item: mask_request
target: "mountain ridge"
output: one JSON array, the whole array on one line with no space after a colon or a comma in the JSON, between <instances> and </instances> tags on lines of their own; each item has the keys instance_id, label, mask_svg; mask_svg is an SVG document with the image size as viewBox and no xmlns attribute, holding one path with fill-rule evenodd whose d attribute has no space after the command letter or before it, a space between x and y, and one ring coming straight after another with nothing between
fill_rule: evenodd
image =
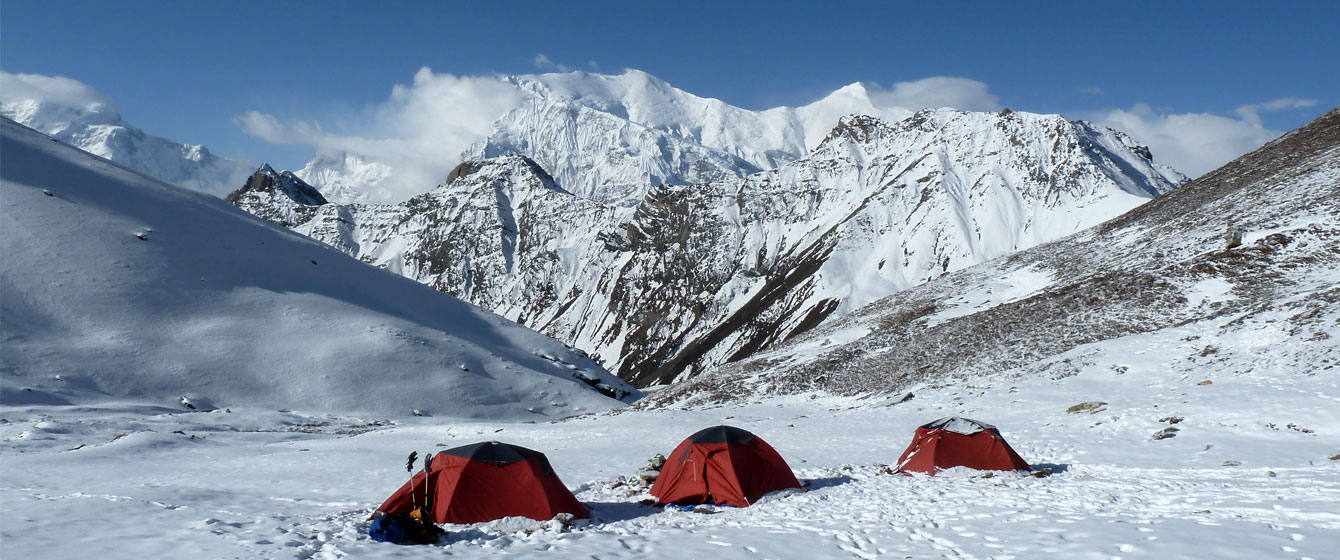
<instances>
[{"instance_id":1,"label":"mountain ridge","mask_svg":"<svg viewBox=\"0 0 1340 560\"><path fill-rule=\"evenodd\" d=\"M847 85L808 105L754 111L691 94L645 72L630 69L618 75L583 72L499 76L517 99L495 116L490 130L457 154L448 154L449 163L507 155L531 156L569 190L582 196L621 206L634 206L648 187L661 183L694 184L735 177L775 167L801 157L815 145L841 115L856 113L898 118L912 114L908 109L878 109L861 83ZM297 174L335 202L387 203L403 201L384 185L397 182L395 166L367 154L339 151L319 153Z\"/></svg>"},{"instance_id":2,"label":"mountain ridge","mask_svg":"<svg viewBox=\"0 0 1340 560\"><path fill-rule=\"evenodd\" d=\"M1106 353L1107 343L1126 337L1167 339L1169 368L1198 376L1217 363L1239 375L1256 369L1311 374L1334 367L1340 348L1326 331L1340 323L1336 279L1340 277L1340 204L1340 111L1337 107L1304 126L1160 198L1079 233L953 273L873 303L790 342L654 395L644 406L689 405L748 399L736 389L750 386L752 395L821 393L882 395L929 385L967 383L984 374L1068 376L1090 364L1110 364L1120 374L1122 357ZM1251 344L1297 342L1258 359ZM1226 242L1241 231L1241 245Z\"/></svg>"},{"instance_id":3,"label":"mountain ridge","mask_svg":"<svg viewBox=\"0 0 1340 560\"><path fill-rule=\"evenodd\" d=\"M1181 176L1136 152L1125 135L1052 116L1010 112L976 113L941 109L922 111L892 124L873 117L844 117L808 156L777 169L696 185L652 185L633 207L605 204L568 193L541 189L552 178L524 157L506 156L468 164L474 171L399 205L325 205L310 212L312 219L293 228L362 259L457 295L582 348L624 378L641 385L664 383L746 355L879 298L957 269L1093 225L1175 187ZM239 205L258 214L275 210Z\"/></svg>"}]
</instances>

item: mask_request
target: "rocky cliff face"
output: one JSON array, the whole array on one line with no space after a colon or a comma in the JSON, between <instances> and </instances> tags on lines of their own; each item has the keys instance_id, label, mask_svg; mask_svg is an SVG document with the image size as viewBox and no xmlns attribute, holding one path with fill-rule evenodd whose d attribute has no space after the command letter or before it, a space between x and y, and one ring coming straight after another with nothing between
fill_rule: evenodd
<instances>
[{"instance_id":1,"label":"rocky cliff face","mask_svg":"<svg viewBox=\"0 0 1340 560\"><path fill-rule=\"evenodd\" d=\"M1136 152L1137 146L1121 133L1058 117L1014 112L988 113L928 109L896 123L860 116L843 118L807 156L772 170L695 185L651 186L632 207L594 201L563 189L536 160L513 155L463 163L440 188L398 205L325 205L306 210L280 210L243 201L238 205L259 215L312 216L291 227L351 254L463 298L589 352L612 371L640 385L666 383L751 354L801 333L826 319L955 270L1073 233L1119 214L1174 188L1184 177Z\"/></svg>"}]
</instances>

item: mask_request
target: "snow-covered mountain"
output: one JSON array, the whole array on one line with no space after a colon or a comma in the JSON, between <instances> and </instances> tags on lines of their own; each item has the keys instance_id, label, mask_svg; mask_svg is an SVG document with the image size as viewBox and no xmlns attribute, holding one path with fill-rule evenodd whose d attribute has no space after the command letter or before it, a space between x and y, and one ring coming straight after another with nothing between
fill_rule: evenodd
<instances>
[{"instance_id":1,"label":"snow-covered mountain","mask_svg":"<svg viewBox=\"0 0 1340 560\"><path fill-rule=\"evenodd\" d=\"M442 416L539 419L614 407L638 394L581 353L488 312L414 282L358 262L326 246L246 215L222 200L173 186L72 148L7 119L3 121L0 241L6 264L0 272L0 342L3 352L0 398L8 406L134 402L173 406L257 407L406 416L413 410ZM281 193L314 203L322 200L290 175L263 168L248 182L252 195Z\"/></svg>"},{"instance_id":2,"label":"snow-covered mountain","mask_svg":"<svg viewBox=\"0 0 1340 560\"><path fill-rule=\"evenodd\" d=\"M250 172L249 166L243 162L216 156L203 146L183 144L149 134L122 120L115 103L82 84L63 78L18 74L4 74L5 87L0 88L0 115L36 130L69 145L170 183L220 196L234 189ZM73 88L78 94L68 94Z\"/></svg>"},{"instance_id":3,"label":"snow-covered mountain","mask_svg":"<svg viewBox=\"0 0 1340 560\"><path fill-rule=\"evenodd\" d=\"M1245 376L1283 386L1298 376L1313 376L1334 369L1340 356L1340 162L1340 111L1337 107L1308 124L1152 202L1074 236L939 278L872 304L793 341L658 394L656 403L730 401L748 395L788 394L818 391L845 394L881 393L923 386L973 382L987 375L1026 376L1121 375L1137 365L1158 368L1159 375L1198 380L1224 376ZM1240 236L1241 246L1228 241Z\"/></svg>"},{"instance_id":4,"label":"snow-covered mountain","mask_svg":"<svg viewBox=\"0 0 1340 560\"><path fill-rule=\"evenodd\" d=\"M851 84L808 106L753 111L690 94L642 71L630 70L618 75L578 72L500 77L512 103L503 105L489 132L452 161L443 161L444 171L457 162L520 154L536 161L569 191L580 196L619 206L635 206L649 187L661 184L687 185L740 177L800 158L815 146L842 115L861 114L901 118L911 113L903 109L879 110L862 84ZM332 202L399 203L395 191L386 187L397 174L393 164L364 153L320 153L296 174L322 191Z\"/></svg>"},{"instance_id":5,"label":"snow-covered mountain","mask_svg":"<svg viewBox=\"0 0 1340 560\"><path fill-rule=\"evenodd\" d=\"M397 199L397 193L382 188L383 180L395 174L392 168L384 163L370 160L365 157L346 152L337 154L327 154L319 153L294 175L309 183L320 186L320 190L327 199L344 203L365 203Z\"/></svg>"},{"instance_id":6,"label":"snow-covered mountain","mask_svg":"<svg viewBox=\"0 0 1340 560\"><path fill-rule=\"evenodd\" d=\"M628 208L579 196L547 173L538 159L508 155L461 164L440 188L397 205L330 205L304 208L301 201L254 197L244 190L229 198L256 215L312 216L294 229L372 263L463 298L592 353L604 365L637 384L664 383L717 364L738 359L875 300L948 272L1073 233L1123 212L1175 187L1183 177L1151 161L1147 152L1121 133L1052 115L925 110L895 123L872 117L844 117L807 156L772 170L695 185L658 185Z\"/></svg>"}]
</instances>

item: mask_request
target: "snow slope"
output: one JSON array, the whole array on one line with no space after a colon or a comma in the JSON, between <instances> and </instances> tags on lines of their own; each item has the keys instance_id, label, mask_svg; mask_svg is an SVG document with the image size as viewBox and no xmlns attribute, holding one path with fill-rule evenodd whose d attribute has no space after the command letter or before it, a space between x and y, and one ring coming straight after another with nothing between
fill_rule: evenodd
<instances>
[{"instance_id":1,"label":"snow slope","mask_svg":"<svg viewBox=\"0 0 1340 560\"><path fill-rule=\"evenodd\" d=\"M83 84L65 78L3 73L4 88L0 88L0 115L41 132L69 145L170 183L220 196L232 191L251 171L244 162L215 156L203 146L182 144L148 134L121 119L115 103Z\"/></svg>"},{"instance_id":2,"label":"snow slope","mask_svg":"<svg viewBox=\"0 0 1340 560\"><path fill-rule=\"evenodd\" d=\"M871 117L845 117L806 156L769 171L697 185L660 185L646 192L632 208L600 203L570 191L536 159L508 155L461 165L440 188L397 205L324 205L240 191L229 198L240 207L314 237L359 258L463 298L585 350L621 376L638 384L664 383L744 356L878 299L940 275L1069 234L1112 217L1173 188L1184 178L1147 158L1124 134L1051 115L967 112L943 109L922 111L894 123Z\"/></svg>"},{"instance_id":3,"label":"snow slope","mask_svg":"<svg viewBox=\"0 0 1340 560\"><path fill-rule=\"evenodd\" d=\"M517 557L639 559L979 558L1186 559L1330 558L1340 546L1340 390L1333 375L1237 374L1211 366L1168 371L1169 352L1182 352L1195 328L1132 337L1103 344L1106 357L1065 378L990 376L947 388L913 386L913 399L776 397L756 404L680 410L622 410L549 423L452 422L438 418L412 418L381 426L375 419L250 412L185 413L122 408L0 407L0 502L7 520L0 528L7 557L83 558L91 548L107 559L164 557L188 548L204 558L330 558ZM449 535L436 546L410 547L372 542L366 535L368 514L404 481L403 458L411 450L427 452L484 440L500 440L544 451L558 475L592 511L595 519L564 533L525 518L447 527ZM619 484L657 453L665 454L693 431L723 422L750 430L772 444L811 489L768 496L751 507L707 515L641 506L644 495ZM934 478L880 474L907 446L917 425L945 415L963 415L994 424L1026 461L1054 472L1045 478L999 473L987 479L972 471L950 471ZM1099 412L1066 413L1070 405L1105 400ZM1152 439L1168 427L1180 428L1173 438ZM1264 346L1261 355L1279 357L1279 346Z\"/></svg>"},{"instance_id":4,"label":"snow slope","mask_svg":"<svg viewBox=\"0 0 1340 560\"><path fill-rule=\"evenodd\" d=\"M408 415L414 408L428 414L472 417L541 419L620 405L595 389L629 399L637 395L593 361L555 341L427 287L358 262L326 246L246 215L221 200L163 183L69 147L7 119L3 123L0 243L6 265L0 273L0 343L4 344L0 398L7 405L37 404L64 405L128 401L177 406L183 396L199 407L254 407Z\"/></svg>"}]
</instances>

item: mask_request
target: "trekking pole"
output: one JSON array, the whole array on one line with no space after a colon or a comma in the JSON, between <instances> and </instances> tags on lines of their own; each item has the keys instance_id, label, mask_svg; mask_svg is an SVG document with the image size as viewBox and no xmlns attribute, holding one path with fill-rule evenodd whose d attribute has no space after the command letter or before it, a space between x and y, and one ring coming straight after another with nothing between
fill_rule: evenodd
<instances>
[{"instance_id":1,"label":"trekking pole","mask_svg":"<svg viewBox=\"0 0 1340 560\"><path fill-rule=\"evenodd\" d=\"M412 504L411 514L417 507L417 498L413 479L415 462L418 456L417 451L412 451L409 455L407 460L406 469L409 474L410 479L409 480L411 488L411 506Z\"/></svg>"},{"instance_id":2,"label":"trekking pole","mask_svg":"<svg viewBox=\"0 0 1340 560\"><path fill-rule=\"evenodd\" d=\"M431 452L424 456L423 466L423 470L425 477L425 498L423 508L421 515L421 520L426 523L435 523L435 520L428 519L432 514L432 501L431 496L432 486L429 482L429 475L431 472L431 464L434 456Z\"/></svg>"}]
</instances>

